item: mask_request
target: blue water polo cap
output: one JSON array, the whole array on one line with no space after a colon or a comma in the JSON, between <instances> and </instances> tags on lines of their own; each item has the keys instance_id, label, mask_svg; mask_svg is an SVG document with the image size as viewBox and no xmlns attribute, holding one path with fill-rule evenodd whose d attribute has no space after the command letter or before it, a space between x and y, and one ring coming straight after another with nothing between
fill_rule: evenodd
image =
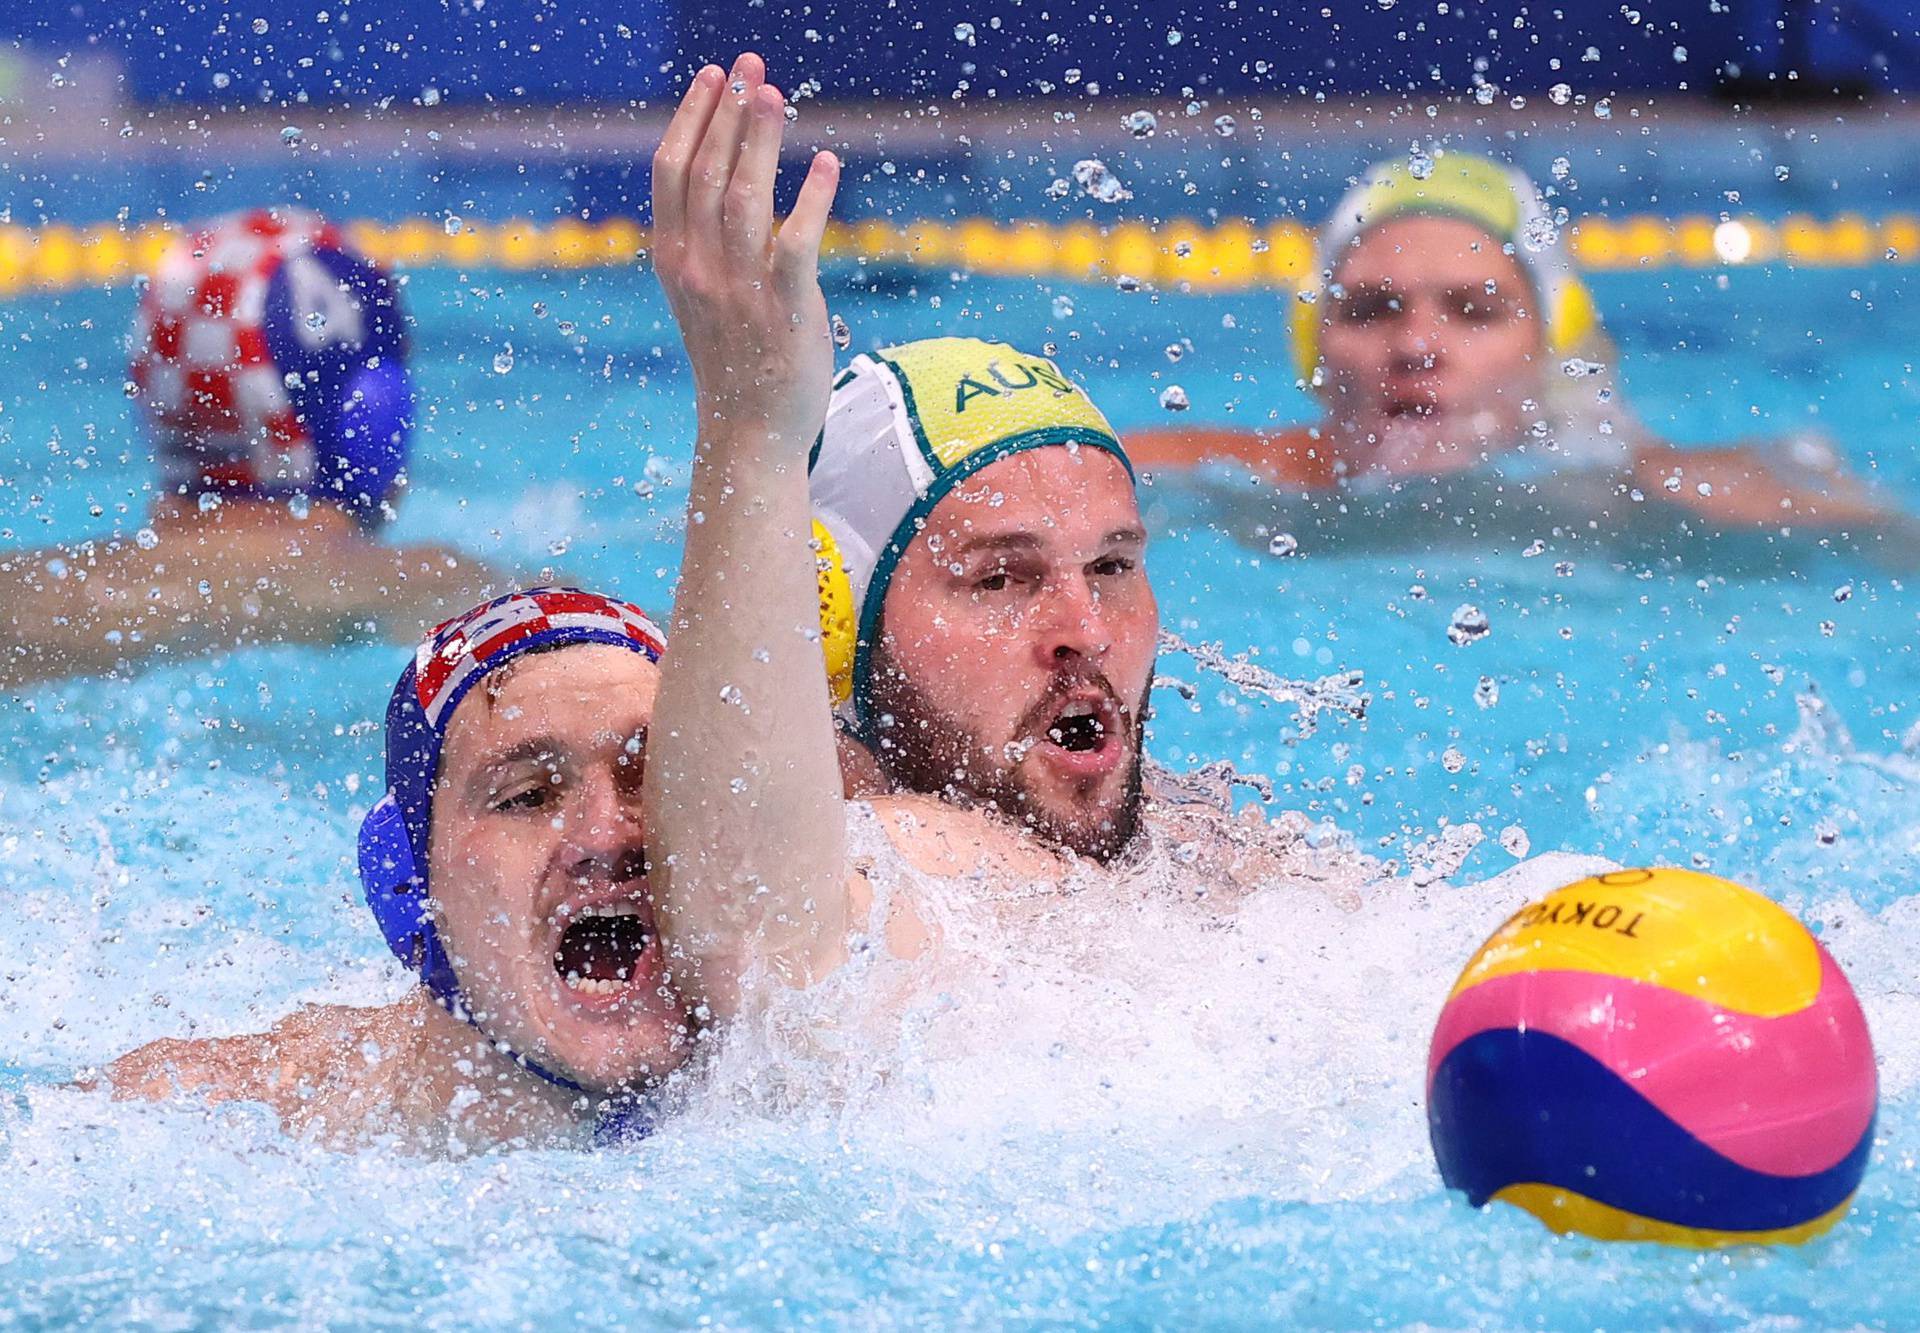
<instances>
[{"instance_id":1,"label":"blue water polo cap","mask_svg":"<svg viewBox=\"0 0 1920 1333\"><path fill-rule=\"evenodd\" d=\"M455 970L434 924L428 874L432 797L448 725L461 700L478 683L520 656L574 644L605 643L630 648L657 662L664 650L664 634L633 604L572 588L538 587L496 598L438 626L425 638L395 685L386 713L385 796L364 818L358 840L358 864L366 900L392 952L454 1016L474 1022ZM570 1088L578 1086L516 1054L519 1063L552 1082Z\"/></svg>"},{"instance_id":2,"label":"blue water polo cap","mask_svg":"<svg viewBox=\"0 0 1920 1333\"><path fill-rule=\"evenodd\" d=\"M132 380L152 433L164 486L178 495L217 492L267 498L305 496L337 504L369 529L385 520L404 476L415 411L404 322L395 283L378 265L356 252L340 230L306 209L262 209L231 215L182 236L163 254L141 300L135 328Z\"/></svg>"}]
</instances>

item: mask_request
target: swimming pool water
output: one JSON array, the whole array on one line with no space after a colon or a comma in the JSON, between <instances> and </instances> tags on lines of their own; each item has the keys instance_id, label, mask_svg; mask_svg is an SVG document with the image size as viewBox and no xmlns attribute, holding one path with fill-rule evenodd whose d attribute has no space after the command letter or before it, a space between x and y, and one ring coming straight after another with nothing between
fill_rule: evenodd
<instances>
[{"instance_id":1,"label":"swimming pool water","mask_svg":"<svg viewBox=\"0 0 1920 1333\"><path fill-rule=\"evenodd\" d=\"M1913 646L1920 602L1903 572L1813 547L1749 575L1701 551L1619 553L1542 533L1549 549L1346 551L1325 544L1277 559L1215 527L1195 490L1163 477L1145 494L1166 627L1295 675L1361 669L1375 700L1364 724L1329 717L1302 739L1286 714L1168 658L1162 670L1201 686L1192 703L1162 691L1149 748L1174 768L1220 757L1275 779L1275 806L1326 818L1364 850L1414 866L1441 828L1476 822L1488 835L1450 885L1400 880L1344 907L1269 890L1221 952L1187 921L1144 917L1165 955L1073 1009L1037 979L1007 1006L1007 1047L943 1058L901 1036L882 1090L795 1100L764 1091L735 1059L663 1134L630 1150L421 1160L377 1149L343 1156L287 1139L253 1111L122 1106L59 1085L142 1040L255 1029L302 1001L382 1002L406 988L357 900L351 833L378 786L380 710L404 652L393 645L264 649L157 667L124 682L49 684L7 701L0 765L0 883L13 929L0 934L0 1151L14 1182L0 1199L0 1324L550 1324L636 1315L646 1323L1575 1326L1905 1323L1920 1306L1915 1138L1920 1016L1913 994L1920 756L1902 752L1920 685ZM1418 1104L1427 1031L1454 973L1504 911L1570 873L1564 861L1472 886L1516 863L1497 835L1515 827L1540 851L1699 865L1768 890L1810 919L1854 978L1883 1057L1880 1143L1852 1218L1805 1250L1700 1255L1551 1238L1518 1212L1475 1213L1438 1185ZM692 393L662 301L643 272L557 277L426 272L408 285L426 424L397 540L444 540L529 571L546 564L664 610L678 553ZM1621 274L1596 281L1636 411L1685 442L1815 426L1892 495L1920 509L1910 356L1920 337L1906 269ZM1286 357L1283 300L1270 292L1202 297L959 279L940 270L829 288L859 347L942 331L1051 343L1122 429L1165 423L1160 388L1186 387L1196 422L1309 420ZM0 394L0 527L9 546L140 527L149 475L122 386L130 293L18 298L0 310L12 381ZM1485 608L1492 633L1461 648L1445 632L1460 602Z\"/></svg>"}]
</instances>

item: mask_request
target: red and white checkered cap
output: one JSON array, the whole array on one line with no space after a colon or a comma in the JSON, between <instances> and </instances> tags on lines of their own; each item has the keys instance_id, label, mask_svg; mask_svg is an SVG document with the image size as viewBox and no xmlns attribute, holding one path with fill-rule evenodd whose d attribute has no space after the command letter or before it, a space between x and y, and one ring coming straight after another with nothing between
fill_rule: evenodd
<instances>
[{"instance_id":1,"label":"red and white checkered cap","mask_svg":"<svg viewBox=\"0 0 1920 1333\"><path fill-rule=\"evenodd\" d=\"M155 429L165 484L200 489L205 482L238 486L297 486L312 480L316 456L308 430L298 416L270 352L265 324L269 284L289 257L317 248L342 249L345 237L317 214L303 209L257 209L224 217L181 237L164 254L140 303L134 334L131 375Z\"/></svg>"},{"instance_id":2,"label":"red and white checkered cap","mask_svg":"<svg viewBox=\"0 0 1920 1333\"><path fill-rule=\"evenodd\" d=\"M577 589L552 587L515 592L475 608L438 626L419 647L415 661L414 692L429 728L440 733L448 713L475 678L501 665L506 658L561 642L628 641L656 662L664 651L664 636L651 619L636 605Z\"/></svg>"}]
</instances>

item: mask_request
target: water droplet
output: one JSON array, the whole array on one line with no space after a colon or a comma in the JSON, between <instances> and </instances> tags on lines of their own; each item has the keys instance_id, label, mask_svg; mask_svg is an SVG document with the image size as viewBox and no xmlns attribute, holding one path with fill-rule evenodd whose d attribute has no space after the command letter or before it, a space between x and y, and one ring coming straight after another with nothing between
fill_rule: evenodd
<instances>
[{"instance_id":1,"label":"water droplet","mask_svg":"<svg viewBox=\"0 0 1920 1333\"><path fill-rule=\"evenodd\" d=\"M1571 173L1571 165L1567 157L1561 156L1554 159L1549 171L1556 182L1564 182Z\"/></svg>"},{"instance_id":2,"label":"water droplet","mask_svg":"<svg viewBox=\"0 0 1920 1333\"><path fill-rule=\"evenodd\" d=\"M1784 165L1777 165L1774 170L1774 175L1777 181L1786 182L1790 177L1790 169Z\"/></svg>"},{"instance_id":3,"label":"water droplet","mask_svg":"<svg viewBox=\"0 0 1920 1333\"><path fill-rule=\"evenodd\" d=\"M789 102L783 109L783 115L788 123L792 123L797 122L799 115L798 107Z\"/></svg>"},{"instance_id":4,"label":"water droplet","mask_svg":"<svg viewBox=\"0 0 1920 1333\"><path fill-rule=\"evenodd\" d=\"M1157 129L1157 118L1153 112L1143 109L1138 109L1127 114L1123 120L1123 125L1135 139L1144 139L1153 136Z\"/></svg>"},{"instance_id":5,"label":"water droplet","mask_svg":"<svg viewBox=\"0 0 1920 1333\"><path fill-rule=\"evenodd\" d=\"M1051 304L1052 315L1057 320L1066 320L1072 317L1075 309L1071 298L1064 294L1053 296Z\"/></svg>"},{"instance_id":6,"label":"water droplet","mask_svg":"<svg viewBox=\"0 0 1920 1333\"><path fill-rule=\"evenodd\" d=\"M252 31L257 35L265 35L269 30L269 21L263 17L253 19L251 26Z\"/></svg>"},{"instance_id":7,"label":"water droplet","mask_svg":"<svg viewBox=\"0 0 1920 1333\"><path fill-rule=\"evenodd\" d=\"M136 532L134 539L137 546L143 550L154 550L160 543L160 539L157 533L150 527L143 527Z\"/></svg>"},{"instance_id":8,"label":"water droplet","mask_svg":"<svg viewBox=\"0 0 1920 1333\"><path fill-rule=\"evenodd\" d=\"M1128 200L1133 197L1119 177L1114 174L1099 159L1084 159L1077 162L1073 168L1072 175L1085 194L1102 203L1114 204Z\"/></svg>"},{"instance_id":9,"label":"water droplet","mask_svg":"<svg viewBox=\"0 0 1920 1333\"><path fill-rule=\"evenodd\" d=\"M1530 838L1523 828L1518 825L1510 825L1500 831L1498 839L1503 850L1516 859L1521 859L1527 856L1530 850Z\"/></svg>"},{"instance_id":10,"label":"water droplet","mask_svg":"<svg viewBox=\"0 0 1920 1333\"><path fill-rule=\"evenodd\" d=\"M1571 577L1575 570L1575 564L1571 561L1559 561L1554 566L1555 575L1561 577Z\"/></svg>"},{"instance_id":11,"label":"water droplet","mask_svg":"<svg viewBox=\"0 0 1920 1333\"><path fill-rule=\"evenodd\" d=\"M1216 134L1222 137L1232 137L1237 129L1237 120L1231 115L1223 114L1215 118L1213 123Z\"/></svg>"},{"instance_id":12,"label":"water droplet","mask_svg":"<svg viewBox=\"0 0 1920 1333\"><path fill-rule=\"evenodd\" d=\"M1170 29L1166 35L1166 44L1170 46L1178 46L1183 40L1184 34L1179 29Z\"/></svg>"},{"instance_id":13,"label":"water droplet","mask_svg":"<svg viewBox=\"0 0 1920 1333\"><path fill-rule=\"evenodd\" d=\"M1471 604L1463 604L1454 611L1447 633L1449 640L1456 645L1463 646L1484 638L1490 631L1490 624L1486 615L1480 608Z\"/></svg>"},{"instance_id":14,"label":"water droplet","mask_svg":"<svg viewBox=\"0 0 1920 1333\"><path fill-rule=\"evenodd\" d=\"M1678 493L1682 487L1682 482L1679 475L1675 474L1665 478L1662 483L1663 488L1670 493Z\"/></svg>"},{"instance_id":15,"label":"water droplet","mask_svg":"<svg viewBox=\"0 0 1920 1333\"><path fill-rule=\"evenodd\" d=\"M300 127L293 125L286 125L279 134L283 145L292 148L298 148L303 140L303 132Z\"/></svg>"},{"instance_id":16,"label":"water droplet","mask_svg":"<svg viewBox=\"0 0 1920 1333\"><path fill-rule=\"evenodd\" d=\"M1274 535L1270 540L1268 546L1268 552L1271 556L1280 557L1287 557L1296 554L1298 550L1298 542L1292 533L1281 532Z\"/></svg>"},{"instance_id":17,"label":"water droplet","mask_svg":"<svg viewBox=\"0 0 1920 1333\"><path fill-rule=\"evenodd\" d=\"M1832 597L1836 603L1844 603L1852 597L1854 589L1851 582L1838 586L1833 590Z\"/></svg>"},{"instance_id":18,"label":"water droplet","mask_svg":"<svg viewBox=\"0 0 1920 1333\"><path fill-rule=\"evenodd\" d=\"M653 483L643 478L634 482L632 486L632 491L635 496L643 500L652 498L655 493L655 488Z\"/></svg>"},{"instance_id":19,"label":"water droplet","mask_svg":"<svg viewBox=\"0 0 1920 1333\"><path fill-rule=\"evenodd\" d=\"M564 556L570 548L570 538L562 537L554 540L549 543L547 548L550 555L556 557Z\"/></svg>"},{"instance_id":20,"label":"water droplet","mask_svg":"<svg viewBox=\"0 0 1920 1333\"><path fill-rule=\"evenodd\" d=\"M458 215L450 213L443 220L443 229L446 235L451 236L459 235L463 228L463 221Z\"/></svg>"},{"instance_id":21,"label":"water droplet","mask_svg":"<svg viewBox=\"0 0 1920 1333\"><path fill-rule=\"evenodd\" d=\"M1117 290L1123 293L1134 293L1139 291L1142 285L1140 279L1126 274L1116 276L1115 282Z\"/></svg>"},{"instance_id":22,"label":"water droplet","mask_svg":"<svg viewBox=\"0 0 1920 1333\"><path fill-rule=\"evenodd\" d=\"M495 373L502 375L510 373L514 369L515 359L513 346L509 343L504 345L500 351L496 352L492 360L492 366Z\"/></svg>"},{"instance_id":23,"label":"water droplet","mask_svg":"<svg viewBox=\"0 0 1920 1333\"><path fill-rule=\"evenodd\" d=\"M833 344L838 350L846 350L851 344L852 336L849 324L837 313L830 315L830 331Z\"/></svg>"},{"instance_id":24,"label":"water droplet","mask_svg":"<svg viewBox=\"0 0 1920 1333\"><path fill-rule=\"evenodd\" d=\"M1465 755L1456 747L1450 746L1441 755L1441 763L1444 770L1450 774L1457 774L1463 771L1467 763Z\"/></svg>"},{"instance_id":25,"label":"water droplet","mask_svg":"<svg viewBox=\"0 0 1920 1333\"><path fill-rule=\"evenodd\" d=\"M1549 100L1556 105L1566 105L1572 98L1572 88L1567 84L1563 82L1552 85L1548 91Z\"/></svg>"},{"instance_id":26,"label":"water droplet","mask_svg":"<svg viewBox=\"0 0 1920 1333\"><path fill-rule=\"evenodd\" d=\"M955 25L952 33L955 40L970 46L975 45L976 39L976 31L973 24L966 22L962 22Z\"/></svg>"},{"instance_id":27,"label":"water droplet","mask_svg":"<svg viewBox=\"0 0 1920 1333\"><path fill-rule=\"evenodd\" d=\"M1177 363L1185 356L1186 345L1184 341L1168 344L1164 350L1166 357L1170 363Z\"/></svg>"},{"instance_id":28,"label":"water droplet","mask_svg":"<svg viewBox=\"0 0 1920 1333\"><path fill-rule=\"evenodd\" d=\"M1612 111L1609 99L1603 98L1594 104L1593 111L1595 118L1602 120L1611 120Z\"/></svg>"},{"instance_id":29,"label":"water droplet","mask_svg":"<svg viewBox=\"0 0 1920 1333\"><path fill-rule=\"evenodd\" d=\"M1159 403L1162 408L1169 411L1186 411L1190 406L1190 400L1186 391L1180 385L1168 385L1159 396Z\"/></svg>"},{"instance_id":30,"label":"water droplet","mask_svg":"<svg viewBox=\"0 0 1920 1333\"><path fill-rule=\"evenodd\" d=\"M1056 199L1064 199L1071 193L1071 183L1065 178L1056 177L1048 185L1045 192L1048 197Z\"/></svg>"},{"instance_id":31,"label":"water droplet","mask_svg":"<svg viewBox=\"0 0 1920 1333\"><path fill-rule=\"evenodd\" d=\"M1434 169L1434 161L1431 155L1417 143L1411 148L1408 160L1409 173L1416 179L1423 180L1430 178Z\"/></svg>"},{"instance_id":32,"label":"water droplet","mask_svg":"<svg viewBox=\"0 0 1920 1333\"><path fill-rule=\"evenodd\" d=\"M1498 682L1490 676L1480 676L1476 684L1473 697L1477 706L1484 710L1496 706L1500 697L1500 688Z\"/></svg>"},{"instance_id":33,"label":"water droplet","mask_svg":"<svg viewBox=\"0 0 1920 1333\"><path fill-rule=\"evenodd\" d=\"M139 385L134 380L128 379L123 382L123 392L126 397L131 398L137 397L139 393Z\"/></svg>"},{"instance_id":34,"label":"water droplet","mask_svg":"<svg viewBox=\"0 0 1920 1333\"><path fill-rule=\"evenodd\" d=\"M327 319L325 313L319 310L311 310L304 317L303 322L308 331L319 332L327 326Z\"/></svg>"},{"instance_id":35,"label":"water droplet","mask_svg":"<svg viewBox=\"0 0 1920 1333\"><path fill-rule=\"evenodd\" d=\"M1575 379L1597 375L1605 369L1604 363L1589 361L1576 356L1566 359L1562 365L1563 373L1569 378Z\"/></svg>"},{"instance_id":36,"label":"water droplet","mask_svg":"<svg viewBox=\"0 0 1920 1333\"><path fill-rule=\"evenodd\" d=\"M1522 242L1528 250L1536 253L1544 250L1556 243L1559 234L1550 217L1542 214L1536 214L1527 218L1522 230Z\"/></svg>"}]
</instances>

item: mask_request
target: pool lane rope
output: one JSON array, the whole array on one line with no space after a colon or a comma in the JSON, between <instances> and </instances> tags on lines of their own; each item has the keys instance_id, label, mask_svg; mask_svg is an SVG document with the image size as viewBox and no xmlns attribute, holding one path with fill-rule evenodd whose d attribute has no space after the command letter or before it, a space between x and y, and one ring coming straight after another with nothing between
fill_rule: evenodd
<instances>
[{"instance_id":1,"label":"pool lane rope","mask_svg":"<svg viewBox=\"0 0 1920 1333\"><path fill-rule=\"evenodd\" d=\"M833 224L824 245L828 258L1020 278L1120 282L1193 290L1297 289L1313 275L1314 233L1297 222L1244 220L1096 223L1007 222L968 217L953 221L863 221ZM1706 270L1760 263L1822 269L1912 263L1920 253L1920 214L1893 213L1874 218L1851 212L1825 219L1796 214L1775 220L1701 215L1586 217L1564 229L1561 239L1583 271ZM417 217L394 222L351 221L343 225L356 247L377 262L398 268L553 272L630 266L647 250L648 232L632 219L488 222ZM179 226L47 223L39 226L0 225L0 296L21 292L57 292L116 285L150 272Z\"/></svg>"}]
</instances>

